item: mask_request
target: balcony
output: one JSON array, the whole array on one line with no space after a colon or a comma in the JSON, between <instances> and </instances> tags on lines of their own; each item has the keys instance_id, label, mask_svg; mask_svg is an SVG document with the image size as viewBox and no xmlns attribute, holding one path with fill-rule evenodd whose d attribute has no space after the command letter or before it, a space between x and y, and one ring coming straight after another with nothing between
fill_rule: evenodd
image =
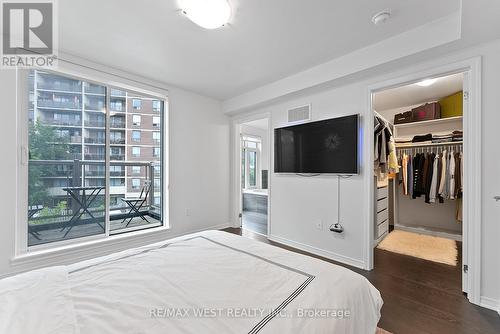
<instances>
[{"instance_id":1,"label":"balcony","mask_svg":"<svg viewBox=\"0 0 500 334\"><path fill-rule=\"evenodd\" d=\"M101 103L85 103L85 109L88 110L94 111L98 111L100 112L105 110L104 102Z\"/></svg>"},{"instance_id":2,"label":"balcony","mask_svg":"<svg viewBox=\"0 0 500 334\"><path fill-rule=\"evenodd\" d=\"M121 170L123 171L110 171L110 176L113 177L124 177L125 175L125 170Z\"/></svg>"},{"instance_id":3,"label":"balcony","mask_svg":"<svg viewBox=\"0 0 500 334\"><path fill-rule=\"evenodd\" d=\"M125 127L125 123L124 121L120 121L112 119L110 121L110 127L113 128L117 128L124 129Z\"/></svg>"},{"instance_id":4,"label":"balcony","mask_svg":"<svg viewBox=\"0 0 500 334\"><path fill-rule=\"evenodd\" d=\"M50 125L69 126L81 126L81 120L79 119L42 119L41 122L46 125Z\"/></svg>"},{"instance_id":5,"label":"balcony","mask_svg":"<svg viewBox=\"0 0 500 334\"><path fill-rule=\"evenodd\" d=\"M125 155L123 154L111 154L110 156L110 160L119 161L124 161L125 159Z\"/></svg>"},{"instance_id":6,"label":"balcony","mask_svg":"<svg viewBox=\"0 0 500 334\"><path fill-rule=\"evenodd\" d=\"M115 103L111 102L110 105L110 110L112 111L121 112L125 112L125 108L124 104L119 103Z\"/></svg>"},{"instance_id":7,"label":"balcony","mask_svg":"<svg viewBox=\"0 0 500 334\"><path fill-rule=\"evenodd\" d=\"M85 160L91 160L96 161L94 160L103 161L105 160L105 156L104 154L94 153L86 153L84 154Z\"/></svg>"},{"instance_id":8,"label":"balcony","mask_svg":"<svg viewBox=\"0 0 500 334\"><path fill-rule=\"evenodd\" d=\"M89 170L83 169L84 177L99 177L104 178L105 176L105 172L102 168L102 170ZM105 167L104 166L103 163L101 166Z\"/></svg>"},{"instance_id":9,"label":"balcony","mask_svg":"<svg viewBox=\"0 0 500 334\"><path fill-rule=\"evenodd\" d=\"M105 87L103 86L92 84L86 82L85 85L85 93L94 94L104 95L105 93Z\"/></svg>"},{"instance_id":10,"label":"balcony","mask_svg":"<svg viewBox=\"0 0 500 334\"><path fill-rule=\"evenodd\" d=\"M105 138L99 137L85 137L84 139L84 143L89 144L105 144Z\"/></svg>"},{"instance_id":11,"label":"balcony","mask_svg":"<svg viewBox=\"0 0 500 334\"><path fill-rule=\"evenodd\" d=\"M97 119L88 119L90 120L85 120L85 126L90 127L100 127L104 128L106 123L105 120Z\"/></svg>"},{"instance_id":12,"label":"balcony","mask_svg":"<svg viewBox=\"0 0 500 334\"><path fill-rule=\"evenodd\" d=\"M38 99L37 103L37 107L40 108L46 108L67 109L81 109L81 105L79 102L71 101L56 101L49 99Z\"/></svg>"},{"instance_id":13,"label":"balcony","mask_svg":"<svg viewBox=\"0 0 500 334\"><path fill-rule=\"evenodd\" d=\"M115 145L125 145L125 139L123 138L111 138L110 140L110 144Z\"/></svg>"},{"instance_id":14,"label":"balcony","mask_svg":"<svg viewBox=\"0 0 500 334\"><path fill-rule=\"evenodd\" d=\"M157 226L161 226L161 209L154 203L161 203L159 191L154 189L159 185L154 182L153 172L154 167L153 163L124 162L114 162L110 164L113 169L120 168L122 171L112 170L109 174L124 177L125 168L135 166L144 167L145 172L145 179L141 179L140 187L132 192L126 186L124 180L112 179L107 183L104 177L103 162L79 161L29 160L29 184L38 184L45 183L46 187L43 193L29 194L28 209L28 245L32 246L52 242L95 235L104 234L106 213L109 209L109 225L111 234ZM142 207L136 211L127 205L126 198L133 197L137 198L142 190L144 190ZM110 204L105 204L106 183L112 196ZM63 179L52 179L58 175Z\"/></svg>"},{"instance_id":15,"label":"balcony","mask_svg":"<svg viewBox=\"0 0 500 334\"><path fill-rule=\"evenodd\" d=\"M82 91L80 82L62 81L56 81L52 78L48 79L43 78L39 78L37 82L37 88L43 90L55 91L72 92L79 94L81 94L81 90Z\"/></svg>"}]
</instances>

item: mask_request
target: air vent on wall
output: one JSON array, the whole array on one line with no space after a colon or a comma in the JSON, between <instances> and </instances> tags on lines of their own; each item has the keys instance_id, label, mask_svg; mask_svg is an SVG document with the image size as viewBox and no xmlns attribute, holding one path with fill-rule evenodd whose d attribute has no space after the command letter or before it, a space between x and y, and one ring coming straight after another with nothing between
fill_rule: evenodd
<instances>
[{"instance_id":1,"label":"air vent on wall","mask_svg":"<svg viewBox=\"0 0 500 334\"><path fill-rule=\"evenodd\" d=\"M288 122L291 123L309 120L311 119L311 104L293 108L288 110Z\"/></svg>"}]
</instances>

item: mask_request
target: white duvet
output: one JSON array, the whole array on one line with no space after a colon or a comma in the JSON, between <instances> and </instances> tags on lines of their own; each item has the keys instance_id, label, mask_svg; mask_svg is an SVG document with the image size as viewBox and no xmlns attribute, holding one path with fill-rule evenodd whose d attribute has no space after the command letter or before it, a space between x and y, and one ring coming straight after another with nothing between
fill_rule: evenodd
<instances>
[{"instance_id":1,"label":"white duvet","mask_svg":"<svg viewBox=\"0 0 500 334\"><path fill-rule=\"evenodd\" d=\"M145 333L317 333L374 334L379 319L382 302L379 292L363 277L345 268L269 245L224 232L209 231L186 236L64 267L53 267L20 275L0 281L0 333L83 334L127 333L134 334Z\"/></svg>"}]
</instances>

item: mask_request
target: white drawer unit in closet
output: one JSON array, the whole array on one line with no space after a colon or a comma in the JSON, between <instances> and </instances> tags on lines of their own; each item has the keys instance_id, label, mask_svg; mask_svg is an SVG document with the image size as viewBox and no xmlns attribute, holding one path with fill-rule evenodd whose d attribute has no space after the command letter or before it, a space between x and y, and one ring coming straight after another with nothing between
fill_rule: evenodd
<instances>
[{"instance_id":1,"label":"white drawer unit in closet","mask_svg":"<svg viewBox=\"0 0 500 334\"><path fill-rule=\"evenodd\" d=\"M375 245L377 245L389 231L389 212L388 203L389 199L388 196L388 187L386 186L384 187L377 187L375 195L375 220L374 233Z\"/></svg>"},{"instance_id":2,"label":"white drawer unit in closet","mask_svg":"<svg viewBox=\"0 0 500 334\"><path fill-rule=\"evenodd\" d=\"M385 187L377 188L377 200L378 200L389 197L388 196L388 188L387 186Z\"/></svg>"},{"instance_id":3,"label":"white drawer unit in closet","mask_svg":"<svg viewBox=\"0 0 500 334\"><path fill-rule=\"evenodd\" d=\"M386 220L384 222L377 226L376 234L376 238L377 240L380 239L385 236L386 233L388 232L389 222L390 221Z\"/></svg>"}]
</instances>

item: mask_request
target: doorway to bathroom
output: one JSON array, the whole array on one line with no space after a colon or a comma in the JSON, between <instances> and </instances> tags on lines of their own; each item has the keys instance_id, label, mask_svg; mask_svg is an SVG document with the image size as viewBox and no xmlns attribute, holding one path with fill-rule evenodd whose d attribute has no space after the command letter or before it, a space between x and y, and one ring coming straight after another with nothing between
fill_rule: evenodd
<instances>
[{"instance_id":1,"label":"doorway to bathroom","mask_svg":"<svg viewBox=\"0 0 500 334\"><path fill-rule=\"evenodd\" d=\"M241 227L252 232L264 235L268 235L268 209L269 187L269 169L270 165L269 158L269 118L263 118L240 124L240 207Z\"/></svg>"}]
</instances>

